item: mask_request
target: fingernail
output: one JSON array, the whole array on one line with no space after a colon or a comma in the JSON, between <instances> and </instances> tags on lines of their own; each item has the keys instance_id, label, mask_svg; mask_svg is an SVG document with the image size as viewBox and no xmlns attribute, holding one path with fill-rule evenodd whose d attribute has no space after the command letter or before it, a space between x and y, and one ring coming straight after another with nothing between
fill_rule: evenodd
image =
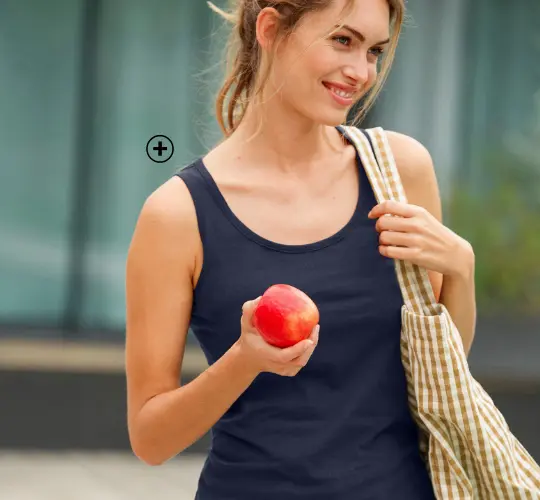
<instances>
[{"instance_id":1,"label":"fingernail","mask_svg":"<svg viewBox=\"0 0 540 500\"><path fill-rule=\"evenodd\" d=\"M320 330L320 325L317 325L316 327L315 334L318 335Z\"/></svg>"}]
</instances>

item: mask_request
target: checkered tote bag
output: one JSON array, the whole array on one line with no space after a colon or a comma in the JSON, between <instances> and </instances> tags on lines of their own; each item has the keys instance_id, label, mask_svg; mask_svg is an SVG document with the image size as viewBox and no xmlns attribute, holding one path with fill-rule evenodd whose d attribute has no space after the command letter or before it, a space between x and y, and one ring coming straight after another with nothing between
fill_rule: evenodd
<instances>
[{"instance_id":1,"label":"checkered tote bag","mask_svg":"<svg viewBox=\"0 0 540 500\"><path fill-rule=\"evenodd\" d=\"M402 311L401 356L407 379L410 410L420 430L420 449L430 475L437 500L540 500L540 467L512 433L503 417L488 394L470 373L460 335L445 306L436 301L426 270L409 262L395 259L396 272L404 300ZM356 146L378 202L390 199L407 202L385 132L380 127L367 130L376 155L374 157L370 142L358 128L343 127Z\"/></svg>"}]
</instances>

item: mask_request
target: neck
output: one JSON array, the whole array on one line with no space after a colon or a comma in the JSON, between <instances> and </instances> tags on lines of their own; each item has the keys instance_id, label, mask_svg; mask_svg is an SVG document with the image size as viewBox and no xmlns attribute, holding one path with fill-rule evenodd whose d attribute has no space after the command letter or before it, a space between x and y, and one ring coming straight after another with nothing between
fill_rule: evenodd
<instances>
[{"instance_id":1,"label":"neck","mask_svg":"<svg viewBox=\"0 0 540 500\"><path fill-rule=\"evenodd\" d=\"M282 173L308 174L321 163L320 159L335 153L341 139L333 127L314 122L297 111L288 107L278 96L255 107L250 104L240 124L230 138L238 147L243 157L248 158L255 164L259 164Z\"/></svg>"}]
</instances>

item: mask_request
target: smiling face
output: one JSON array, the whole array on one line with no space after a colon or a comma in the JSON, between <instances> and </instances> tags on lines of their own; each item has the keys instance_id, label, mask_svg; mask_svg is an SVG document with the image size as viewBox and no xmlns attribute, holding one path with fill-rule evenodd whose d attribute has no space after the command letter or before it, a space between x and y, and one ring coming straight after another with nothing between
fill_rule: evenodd
<instances>
[{"instance_id":1,"label":"smiling face","mask_svg":"<svg viewBox=\"0 0 540 500\"><path fill-rule=\"evenodd\" d=\"M317 123L334 126L344 122L351 107L370 90L377 80L378 66L383 53L387 49L390 36L390 8L387 0L355 0L344 17L343 9L348 4L346 0L333 0L326 9L306 14L280 47L273 62L271 75L267 83L267 93L289 109ZM259 20L259 31L264 32L272 23L272 16L268 14Z\"/></svg>"}]
</instances>

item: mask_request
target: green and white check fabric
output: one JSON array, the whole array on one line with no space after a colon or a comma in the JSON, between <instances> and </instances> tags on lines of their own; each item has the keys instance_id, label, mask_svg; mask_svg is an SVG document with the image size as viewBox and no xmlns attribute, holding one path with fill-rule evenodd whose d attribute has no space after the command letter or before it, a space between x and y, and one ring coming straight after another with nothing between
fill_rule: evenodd
<instances>
[{"instance_id":1,"label":"green and white check fabric","mask_svg":"<svg viewBox=\"0 0 540 500\"><path fill-rule=\"evenodd\" d=\"M421 435L419 446L429 472L438 500L540 500L540 467L513 434L491 398L470 373L461 337L445 306L436 301L426 270L408 262L395 259L395 266L404 301L402 312L401 354L408 385L409 405ZM362 132L353 127L343 127L357 149L378 202L388 200L407 201L385 131L380 127L367 130L376 152L374 156L369 142Z\"/></svg>"}]
</instances>

